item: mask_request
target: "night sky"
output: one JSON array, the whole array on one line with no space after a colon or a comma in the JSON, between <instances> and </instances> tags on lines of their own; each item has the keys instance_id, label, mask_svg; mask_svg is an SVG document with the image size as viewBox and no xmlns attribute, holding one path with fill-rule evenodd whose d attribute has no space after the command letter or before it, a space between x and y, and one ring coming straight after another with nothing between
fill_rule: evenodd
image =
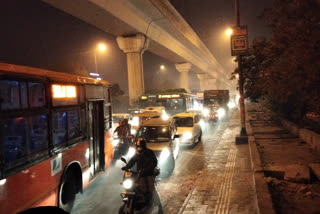
<instances>
[{"instance_id":1,"label":"night sky","mask_svg":"<svg viewBox=\"0 0 320 214\"><path fill-rule=\"evenodd\" d=\"M5 62L49 69L54 68L56 64L60 64L68 61L79 62L90 71L95 70L93 50L97 42L101 41L106 43L108 48L106 53L98 56L98 70L102 77L112 83L119 83L121 88L127 93L128 88L127 84L126 57L115 41L115 37L58 10L38 0L0 0L0 22L1 26L0 43L0 61ZM235 24L233 0L171 0L173 4L199 36L213 54L223 66L227 72L231 73L235 66L230 55L230 40L224 36L224 29ZM168 88L178 87L179 72L175 71L174 64L147 51L144 54L145 90L163 87ZM261 36L269 36L269 32L262 22L255 17L260 14L264 7L270 6L272 1L240 0L241 24L247 24L249 29L249 39ZM199 84L194 73L190 71L190 85L190 89L197 89ZM163 63L166 67L166 71L160 71L159 67ZM161 78L156 77L154 73L161 76Z\"/></svg>"}]
</instances>

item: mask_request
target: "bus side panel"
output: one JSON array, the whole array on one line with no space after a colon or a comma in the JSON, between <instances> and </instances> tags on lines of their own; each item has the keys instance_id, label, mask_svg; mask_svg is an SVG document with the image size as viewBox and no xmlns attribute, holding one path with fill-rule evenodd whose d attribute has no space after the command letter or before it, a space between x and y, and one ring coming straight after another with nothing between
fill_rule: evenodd
<instances>
[{"instance_id":1,"label":"bus side panel","mask_svg":"<svg viewBox=\"0 0 320 214\"><path fill-rule=\"evenodd\" d=\"M57 173L52 176L51 173L51 160L58 156L55 156L20 172L7 178L5 184L0 186L0 200L1 212L6 213L16 213L31 207L40 206L58 206L58 190L64 168L72 161L76 160L80 162L82 167L84 184L89 182L89 172L86 179L85 174L88 169L88 161L85 155L88 147L88 143L86 140L85 142L71 148L62 153L62 167Z\"/></svg>"}]
</instances>

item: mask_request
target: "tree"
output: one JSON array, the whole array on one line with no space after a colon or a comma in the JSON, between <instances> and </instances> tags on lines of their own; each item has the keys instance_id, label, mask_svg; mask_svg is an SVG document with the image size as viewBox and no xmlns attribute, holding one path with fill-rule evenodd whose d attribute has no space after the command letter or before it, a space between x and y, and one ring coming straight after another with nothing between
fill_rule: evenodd
<instances>
[{"instance_id":1,"label":"tree","mask_svg":"<svg viewBox=\"0 0 320 214\"><path fill-rule=\"evenodd\" d=\"M270 41L262 40L255 40L250 47L248 56L243 57L243 67L245 79L245 95L251 99L264 98L270 101L276 107L292 119L298 121L304 117L307 112L315 112L320 113L320 47L320 8L315 0L307 0L303 1L297 0L274 0L273 8L265 9L262 16L272 29L273 35Z\"/></svg>"}]
</instances>

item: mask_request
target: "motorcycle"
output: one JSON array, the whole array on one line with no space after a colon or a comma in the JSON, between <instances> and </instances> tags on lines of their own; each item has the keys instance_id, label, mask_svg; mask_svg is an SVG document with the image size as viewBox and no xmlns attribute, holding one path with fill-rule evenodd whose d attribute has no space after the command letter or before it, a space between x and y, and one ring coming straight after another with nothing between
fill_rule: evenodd
<instances>
[{"instance_id":1,"label":"motorcycle","mask_svg":"<svg viewBox=\"0 0 320 214\"><path fill-rule=\"evenodd\" d=\"M136 147L132 146L132 136L130 136L126 139L120 138L116 135L114 135L112 140L113 150L113 158L112 163L115 164L117 160L124 156L127 158L131 158L135 153L135 148ZM124 141L127 140L126 142Z\"/></svg>"},{"instance_id":2,"label":"motorcycle","mask_svg":"<svg viewBox=\"0 0 320 214\"><path fill-rule=\"evenodd\" d=\"M161 214L163 213L162 206L157 190L155 189L152 194L152 206L148 208L147 205L150 200L147 195L142 192L139 188L139 184L138 182L139 178L139 174L135 171L129 170L125 170L122 183L119 183L126 189L120 194L123 201L123 205L119 209L119 214L130 214L147 213L145 212L152 213L156 213ZM155 179L160 173L160 169L155 167L155 175L154 173ZM127 163L125 157L120 159L125 163ZM152 208L152 212L150 212L151 210Z\"/></svg>"}]
</instances>

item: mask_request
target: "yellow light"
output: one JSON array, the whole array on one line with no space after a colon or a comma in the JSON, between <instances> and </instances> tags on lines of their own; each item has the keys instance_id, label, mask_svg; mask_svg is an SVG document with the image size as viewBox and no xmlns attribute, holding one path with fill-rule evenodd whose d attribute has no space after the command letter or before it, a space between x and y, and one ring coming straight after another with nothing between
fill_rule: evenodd
<instances>
[{"instance_id":1,"label":"yellow light","mask_svg":"<svg viewBox=\"0 0 320 214\"><path fill-rule=\"evenodd\" d=\"M98 50L102 52L104 52L106 49L106 45L102 43L98 44Z\"/></svg>"},{"instance_id":2,"label":"yellow light","mask_svg":"<svg viewBox=\"0 0 320 214\"><path fill-rule=\"evenodd\" d=\"M163 66L162 64L160 67L161 70L164 70L165 68L164 64Z\"/></svg>"},{"instance_id":3,"label":"yellow light","mask_svg":"<svg viewBox=\"0 0 320 214\"><path fill-rule=\"evenodd\" d=\"M76 97L76 90L75 86L70 86L54 84L52 86L53 98L72 98Z\"/></svg>"},{"instance_id":4,"label":"yellow light","mask_svg":"<svg viewBox=\"0 0 320 214\"><path fill-rule=\"evenodd\" d=\"M231 36L233 32L231 28L228 28L226 31L226 35L229 36Z\"/></svg>"},{"instance_id":5,"label":"yellow light","mask_svg":"<svg viewBox=\"0 0 320 214\"><path fill-rule=\"evenodd\" d=\"M142 99L144 100L148 98L145 96L141 96L141 100Z\"/></svg>"}]
</instances>

